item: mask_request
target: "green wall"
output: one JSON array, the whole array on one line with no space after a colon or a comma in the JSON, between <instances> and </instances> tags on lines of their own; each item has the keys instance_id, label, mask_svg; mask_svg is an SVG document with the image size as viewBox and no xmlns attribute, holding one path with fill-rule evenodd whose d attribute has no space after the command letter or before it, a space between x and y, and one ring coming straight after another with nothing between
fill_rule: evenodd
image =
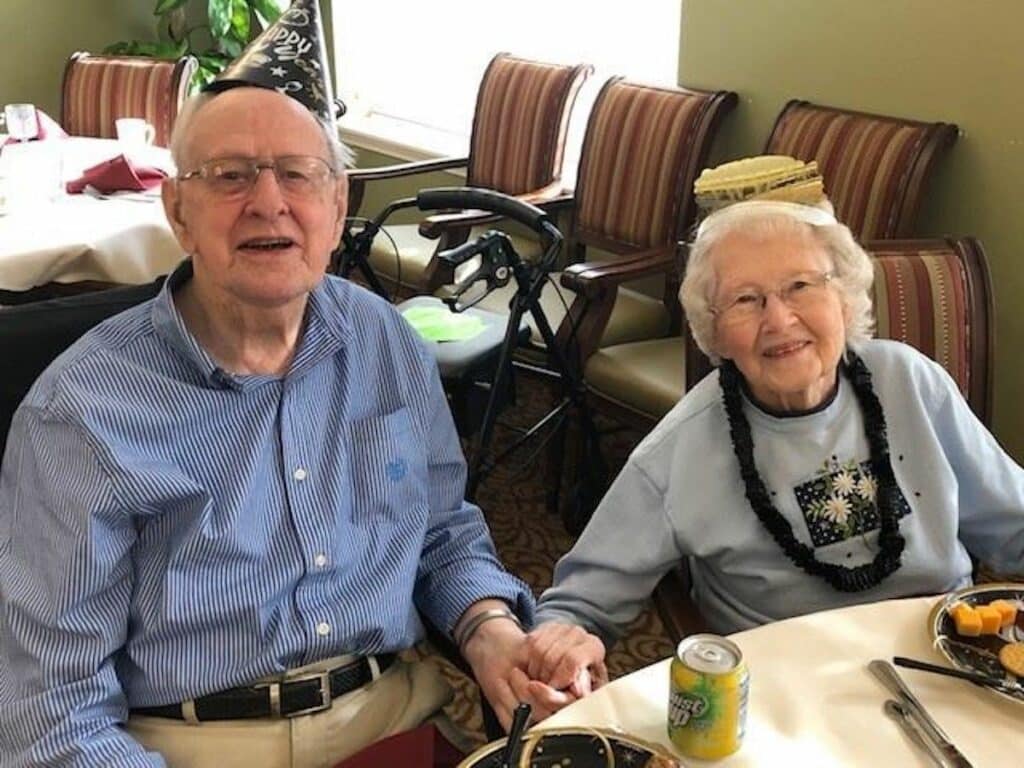
<instances>
[{"instance_id":1,"label":"green wall","mask_svg":"<svg viewBox=\"0 0 1024 768\"><path fill-rule=\"evenodd\" d=\"M1 103L24 102L34 103L59 120L61 83L64 65L68 56L78 50L100 51L106 45L121 39L152 38L155 18L152 14L155 0L3 0L0 16L0 40L4 41L0 59L0 99Z\"/></svg>"},{"instance_id":2,"label":"green wall","mask_svg":"<svg viewBox=\"0 0 1024 768\"><path fill-rule=\"evenodd\" d=\"M754 154L762 148L778 111L789 98L801 98L859 110L958 123L963 134L940 164L921 212L919 231L926 235L975 235L986 247L995 289L996 329L994 433L1019 462L1024 460L1024 405L1019 390L1024 378L1024 314L1020 309L1024 291L1022 260L1024 221L1020 203L1024 169L1024 50L1024 4L1018 0L899 0L893 3L882 0L684 0L679 78L682 84L735 90L741 103L726 124L715 151L718 159Z\"/></svg>"}]
</instances>

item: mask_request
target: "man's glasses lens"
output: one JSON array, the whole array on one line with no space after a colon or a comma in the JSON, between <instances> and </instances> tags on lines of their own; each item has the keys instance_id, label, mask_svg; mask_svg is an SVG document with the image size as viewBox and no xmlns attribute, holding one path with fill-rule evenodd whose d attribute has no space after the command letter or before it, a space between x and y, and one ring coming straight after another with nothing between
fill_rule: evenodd
<instances>
[{"instance_id":1,"label":"man's glasses lens","mask_svg":"<svg viewBox=\"0 0 1024 768\"><path fill-rule=\"evenodd\" d=\"M317 195L335 173L323 159L311 156L284 156L268 162L261 162L243 158L224 158L212 160L202 164L199 169L183 176L184 180L198 177L203 179L214 192L223 196L232 196L248 192L255 184L259 174L264 169L273 171L281 188L284 193L300 197Z\"/></svg>"}]
</instances>

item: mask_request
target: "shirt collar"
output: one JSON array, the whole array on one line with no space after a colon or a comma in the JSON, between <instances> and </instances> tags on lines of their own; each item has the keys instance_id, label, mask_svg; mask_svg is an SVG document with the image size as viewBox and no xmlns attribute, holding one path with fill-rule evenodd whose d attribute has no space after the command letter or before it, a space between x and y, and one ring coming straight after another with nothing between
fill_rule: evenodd
<instances>
[{"instance_id":1,"label":"shirt collar","mask_svg":"<svg viewBox=\"0 0 1024 768\"><path fill-rule=\"evenodd\" d=\"M173 300L173 292L193 277L192 261L188 259L178 266L168 277L153 303L152 321L157 334L191 366L208 386L243 391L259 386L269 381L278 381L283 377L260 374L234 374L219 367L187 327ZM343 345L352 328L347 316L327 292L326 278L321 280L309 295L304 325L290 369L282 379L289 380L301 377L324 359L336 353Z\"/></svg>"}]
</instances>

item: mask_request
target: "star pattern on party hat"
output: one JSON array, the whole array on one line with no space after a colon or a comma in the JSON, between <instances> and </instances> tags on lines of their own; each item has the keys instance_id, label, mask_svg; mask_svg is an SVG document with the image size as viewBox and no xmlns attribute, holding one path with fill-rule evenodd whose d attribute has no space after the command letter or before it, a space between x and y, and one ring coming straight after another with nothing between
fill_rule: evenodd
<instances>
[{"instance_id":1,"label":"star pattern on party hat","mask_svg":"<svg viewBox=\"0 0 1024 768\"><path fill-rule=\"evenodd\" d=\"M278 19L264 30L219 76L204 87L205 91L218 92L241 86L252 86L275 90L298 101L320 118L330 123L338 116L344 113L344 105L334 99L331 79L326 57L322 20L318 0L294 0Z\"/></svg>"}]
</instances>

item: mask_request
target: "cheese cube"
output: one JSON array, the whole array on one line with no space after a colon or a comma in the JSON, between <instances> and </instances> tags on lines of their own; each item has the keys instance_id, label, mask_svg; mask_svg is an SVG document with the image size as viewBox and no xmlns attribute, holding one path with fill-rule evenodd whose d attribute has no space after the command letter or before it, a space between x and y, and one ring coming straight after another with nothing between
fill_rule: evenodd
<instances>
[{"instance_id":1,"label":"cheese cube","mask_svg":"<svg viewBox=\"0 0 1024 768\"><path fill-rule=\"evenodd\" d=\"M981 634L982 630L982 621L976 610L966 603L957 603L949 609L956 626L956 630L958 634L966 636L977 636Z\"/></svg>"},{"instance_id":2,"label":"cheese cube","mask_svg":"<svg viewBox=\"0 0 1024 768\"><path fill-rule=\"evenodd\" d=\"M1015 623L1018 610L1016 604L1007 600L1000 599L990 602L990 607L994 608L1000 612L1001 620L1000 626L1003 628L1007 627Z\"/></svg>"},{"instance_id":3,"label":"cheese cube","mask_svg":"<svg viewBox=\"0 0 1024 768\"><path fill-rule=\"evenodd\" d=\"M986 605L976 607L976 611L981 621L982 627L981 634L997 634L1001 626L1002 616L999 609Z\"/></svg>"}]
</instances>

